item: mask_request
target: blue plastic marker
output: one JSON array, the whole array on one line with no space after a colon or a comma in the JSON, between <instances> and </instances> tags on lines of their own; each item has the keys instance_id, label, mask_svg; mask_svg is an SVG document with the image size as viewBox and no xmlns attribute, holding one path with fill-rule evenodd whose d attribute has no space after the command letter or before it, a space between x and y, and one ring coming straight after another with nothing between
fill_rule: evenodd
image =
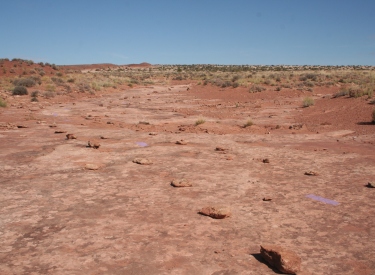
<instances>
[{"instance_id":1,"label":"blue plastic marker","mask_svg":"<svg viewBox=\"0 0 375 275\"><path fill-rule=\"evenodd\" d=\"M308 198L312 198L311 199L315 200L328 204L335 205L333 206L339 205L339 202L332 200L328 199L318 196L311 194L305 196Z\"/></svg>"}]
</instances>

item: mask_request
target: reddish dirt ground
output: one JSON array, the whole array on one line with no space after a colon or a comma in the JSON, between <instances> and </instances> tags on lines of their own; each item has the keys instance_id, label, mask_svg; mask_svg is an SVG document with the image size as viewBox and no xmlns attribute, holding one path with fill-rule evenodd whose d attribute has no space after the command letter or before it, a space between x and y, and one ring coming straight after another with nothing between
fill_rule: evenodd
<instances>
[{"instance_id":1,"label":"reddish dirt ground","mask_svg":"<svg viewBox=\"0 0 375 275\"><path fill-rule=\"evenodd\" d=\"M177 81L168 86L120 88L92 96L77 93L72 97L59 96L42 102L30 103L30 96L8 97L9 108L0 108L0 182L2 191L0 195L0 274L275 274L259 257L260 244L277 244L294 251L302 258L302 274L375 274L373 241L375 236L375 190L363 185L375 180L375 125L369 123L373 106L363 99L331 98L337 88L315 90L314 94L288 89L251 94L242 88L221 88ZM230 207L232 215L219 221L197 213L201 208L213 205ZM172 179L189 179L193 187L175 188L170 185ZM305 96L314 96L315 106L303 109L300 104ZM134 158L146 158L152 161L152 165L140 165L133 162ZM101 143L100 149L87 148L88 140ZM66 133L73 133L78 139L66 140ZM85 169L87 164L97 166L97 170ZM187 145L179 145L174 142L184 139ZM251 118L253 126L242 127ZM317 176L304 175L309 171L317 172ZM195 122L201 119L206 122L197 126ZM331 200L320 201L311 195ZM226 151L216 151L215 147L223 147Z\"/></svg>"}]
</instances>

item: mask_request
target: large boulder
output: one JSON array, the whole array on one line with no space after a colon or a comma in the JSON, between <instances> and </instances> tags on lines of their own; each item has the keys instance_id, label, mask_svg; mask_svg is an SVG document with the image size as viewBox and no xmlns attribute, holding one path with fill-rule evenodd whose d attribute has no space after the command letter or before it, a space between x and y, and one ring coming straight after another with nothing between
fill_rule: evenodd
<instances>
[{"instance_id":1,"label":"large boulder","mask_svg":"<svg viewBox=\"0 0 375 275\"><path fill-rule=\"evenodd\" d=\"M260 252L262 257L268 264L284 274L295 274L300 271L301 259L294 251L288 250L280 246L274 245L261 245Z\"/></svg>"}]
</instances>

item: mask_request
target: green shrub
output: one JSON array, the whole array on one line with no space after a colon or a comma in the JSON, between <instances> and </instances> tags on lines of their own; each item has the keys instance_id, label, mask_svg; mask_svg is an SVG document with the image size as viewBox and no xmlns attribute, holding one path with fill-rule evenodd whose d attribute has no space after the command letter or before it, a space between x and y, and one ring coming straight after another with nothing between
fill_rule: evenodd
<instances>
[{"instance_id":1,"label":"green shrub","mask_svg":"<svg viewBox=\"0 0 375 275\"><path fill-rule=\"evenodd\" d=\"M0 99L0 107L6 107L7 105L5 101L1 98Z\"/></svg>"},{"instance_id":2,"label":"green shrub","mask_svg":"<svg viewBox=\"0 0 375 275\"><path fill-rule=\"evenodd\" d=\"M23 86L16 86L13 90L12 95L27 95L28 93L27 88Z\"/></svg>"},{"instance_id":3,"label":"green shrub","mask_svg":"<svg viewBox=\"0 0 375 275\"><path fill-rule=\"evenodd\" d=\"M314 105L315 104L314 99L310 97L307 97L303 99L303 107L309 107Z\"/></svg>"}]
</instances>

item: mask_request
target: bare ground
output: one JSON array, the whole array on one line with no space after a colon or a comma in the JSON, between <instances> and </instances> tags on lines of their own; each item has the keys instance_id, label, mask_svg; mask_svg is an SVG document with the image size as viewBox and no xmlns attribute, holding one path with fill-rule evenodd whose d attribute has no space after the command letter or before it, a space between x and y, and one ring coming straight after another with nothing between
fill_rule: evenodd
<instances>
[{"instance_id":1,"label":"bare ground","mask_svg":"<svg viewBox=\"0 0 375 275\"><path fill-rule=\"evenodd\" d=\"M375 251L373 243L375 235L375 189L363 187L367 182L375 180L375 125L369 124L369 107L359 99L333 101L325 95L333 91L319 91L315 93L316 107L300 108L304 93L296 91L266 92L251 94L241 90L213 88L186 84L166 87L140 87L77 100L59 101L39 107L38 103L2 109L0 117L3 126L0 130L0 267L2 274L275 274L273 270L263 263L259 256L259 245L265 243L277 244L293 250L302 257L302 274L375 274ZM203 207L218 204L231 208L232 216L218 221L196 213ZM188 179L194 186L176 189L170 185L172 179ZM152 161L151 166L133 163L134 158L146 158ZM308 194L332 200L336 205L311 199ZM87 148L88 140L100 142L100 149ZM6 129L7 122L28 128ZM65 140L66 133L73 133L78 139ZM98 170L85 169L86 164L98 165ZM186 140L187 145L176 145L176 140ZM253 126L241 128L251 118ZM306 176L307 171L317 172L318 176ZM195 126L198 119L204 119L205 123ZM215 147L223 147L226 151L216 151ZM56 130L67 131L57 135ZM267 157L270 163L262 162Z\"/></svg>"}]
</instances>

